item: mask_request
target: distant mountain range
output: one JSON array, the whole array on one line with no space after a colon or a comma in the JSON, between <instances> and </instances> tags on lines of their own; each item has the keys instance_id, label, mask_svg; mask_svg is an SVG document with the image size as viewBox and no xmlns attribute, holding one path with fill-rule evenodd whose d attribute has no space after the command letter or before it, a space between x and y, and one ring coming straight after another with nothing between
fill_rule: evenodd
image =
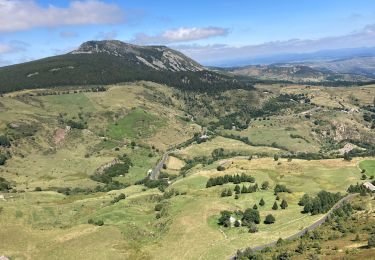
<instances>
[{"instance_id":1,"label":"distant mountain range","mask_svg":"<svg viewBox=\"0 0 375 260\"><path fill-rule=\"evenodd\" d=\"M141 46L129 44L119 41L110 40L106 41L91 41L83 43L78 49L66 54L15 65L8 66L0 68L0 92L5 92L30 88L43 88L78 85L102 85L133 81L144 80L165 84L178 88L188 90L201 90L206 91L236 88L247 88L252 87L235 79L230 75L226 75L206 69L198 63L179 52L164 46Z\"/></svg>"},{"instance_id":2,"label":"distant mountain range","mask_svg":"<svg viewBox=\"0 0 375 260\"><path fill-rule=\"evenodd\" d=\"M357 48L337 49L323 50L315 52L305 53L289 53L274 55L264 56L250 57L246 57L242 59L236 59L230 60L230 59L218 62L211 65L218 67L237 67L251 65L267 65L279 63L289 63L312 62L317 62L338 60L355 58L364 57L371 57L375 56L375 47L370 47L368 48Z\"/></svg>"},{"instance_id":3,"label":"distant mountain range","mask_svg":"<svg viewBox=\"0 0 375 260\"><path fill-rule=\"evenodd\" d=\"M289 56L291 62L281 62L269 64L263 64L240 66L227 68L226 70L232 72L237 75L249 76L262 79L283 80L302 82L337 81L351 81L355 82L372 81L375 79L375 48L370 48L366 49L349 49L345 51L317 52L317 53L295 55ZM333 59L333 57L345 57L338 59Z\"/></svg>"}]
</instances>

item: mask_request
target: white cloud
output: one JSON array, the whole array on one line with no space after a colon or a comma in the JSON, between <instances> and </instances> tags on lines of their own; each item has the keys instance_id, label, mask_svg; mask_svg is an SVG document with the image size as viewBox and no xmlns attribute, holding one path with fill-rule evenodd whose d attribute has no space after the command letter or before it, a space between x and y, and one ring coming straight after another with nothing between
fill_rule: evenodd
<instances>
[{"instance_id":1,"label":"white cloud","mask_svg":"<svg viewBox=\"0 0 375 260\"><path fill-rule=\"evenodd\" d=\"M186 42L203 39L219 36L224 36L228 35L229 31L227 28L213 27L198 28L194 27L190 28L183 27L176 29L168 30L160 34L151 36L146 34L137 34L132 41L139 44L162 44L180 42Z\"/></svg>"},{"instance_id":2,"label":"white cloud","mask_svg":"<svg viewBox=\"0 0 375 260\"><path fill-rule=\"evenodd\" d=\"M214 63L218 61L221 62L227 60L243 59L261 57L283 54L294 53L305 53L323 50L367 47L375 47L375 24L367 26L360 30L346 35L328 37L317 39L292 39L285 41L276 41L255 45L235 46L219 44L213 45L175 45L174 47L192 58L204 63Z\"/></svg>"},{"instance_id":3,"label":"white cloud","mask_svg":"<svg viewBox=\"0 0 375 260\"><path fill-rule=\"evenodd\" d=\"M33 0L0 0L0 32L10 32L30 29L36 27L54 27L64 25L78 25L101 24L113 24L122 22L124 19L124 14L120 7L114 4L110 4L97 0L72 1L67 8L63 8L50 5L47 7L40 6Z\"/></svg>"}]
</instances>

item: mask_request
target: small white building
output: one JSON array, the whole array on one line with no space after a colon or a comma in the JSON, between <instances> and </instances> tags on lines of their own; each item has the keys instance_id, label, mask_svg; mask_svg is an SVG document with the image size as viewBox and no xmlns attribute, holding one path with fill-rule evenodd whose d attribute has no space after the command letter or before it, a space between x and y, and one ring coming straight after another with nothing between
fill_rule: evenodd
<instances>
[{"instance_id":1,"label":"small white building","mask_svg":"<svg viewBox=\"0 0 375 260\"><path fill-rule=\"evenodd\" d=\"M370 182L366 182L362 184L364 185L363 186L372 191L375 191L375 186Z\"/></svg>"},{"instance_id":2,"label":"small white building","mask_svg":"<svg viewBox=\"0 0 375 260\"><path fill-rule=\"evenodd\" d=\"M233 227L234 227L235 222L238 221L240 223L240 227L242 225L241 220L238 220L232 216L231 216L229 220L232 228Z\"/></svg>"}]
</instances>

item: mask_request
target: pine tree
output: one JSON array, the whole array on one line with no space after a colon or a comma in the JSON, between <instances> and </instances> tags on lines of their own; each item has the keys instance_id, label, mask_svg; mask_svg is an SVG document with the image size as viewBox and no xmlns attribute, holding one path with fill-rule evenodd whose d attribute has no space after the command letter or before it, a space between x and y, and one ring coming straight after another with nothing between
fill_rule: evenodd
<instances>
[{"instance_id":1,"label":"pine tree","mask_svg":"<svg viewBox=\"0 0 375 260\"><path fill-rule=\"evenodd\" d=\"M265 224L273 224L275 222L275 218L272 214L268 214L270 215L267 215L264 221Z\"/></svg>"},{"instance_id":2,"label":"pine tree","mask_svg":"<svg viewBox=\"0 0 375 260\"><path fill-rule=\"evenodd\" d=\"M234 189L235 193L238 194L241 192L241 189L239 185L237 184Z\"/></svg>"},{"instance_id":3,"label":"pine tree","mask_svg":"<svg viewBox=\"0 0 375 260\"><path fill-rule=\"evenodd\" d=\"M258 209L258 207L255 203L253 206L253 209Z\"/></svg>"},{"instance_id":4,"label":"pine tree","mask_svg":"<svg viewBox=\"0 0 375 260\"><path fill-rule=\"evenodd\" d=\"M262 197L259 203L260 206L264 206L265 204L265 202L263 198Z\"/></svg>"},{"instance_id":5,"label":"pine tree","mask_svg":"<svg viewBox=\"0 0 375 260\"><path fill-rule=\"evenodd\" d=\"M278 205L277 205L276 201L275 201L272 207L273 210L277 210L278 209Z\"/></svg>"},{"instance_id":6,"label":"pine tree","mask_svg":"<svg viewBox=\"0 0 375 260\"><path fill-rule=\"evenodd\" d=\"M280 205L281 209L286 209L288 206L288 202L287 204L286 200L283 199Z\"/></svg>"}]
</instances>

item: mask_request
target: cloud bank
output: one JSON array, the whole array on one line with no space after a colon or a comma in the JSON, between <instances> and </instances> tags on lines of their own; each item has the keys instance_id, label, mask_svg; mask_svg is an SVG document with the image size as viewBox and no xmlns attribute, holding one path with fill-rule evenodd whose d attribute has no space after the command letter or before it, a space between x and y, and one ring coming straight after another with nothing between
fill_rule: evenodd
<instances>
[{"instance_id":1,"label":"cloud bank","mask_svg":"<svg viewBox=\"0 0 375 260\"><path fill-rule=\"evenodd\" d=\"M223 44L209 45L199 45L195 44L175 45L172 47L177 49L196 60L206 64L218 64L227 60L246 59L292 53L303 53L314 52L323 50L368 47L375 47L375 24L367 26L360 30L346 35L322 38L318 39L292 39L285 41L274 41L256 45L235 46Z\"/></svg>"},{"instance_id":2,"label":"cloud bank","mask_svg":"<svg viewBox=\"0 0 375 260\"><path fill-rule=\"evenodd\" d=\"M40 6L33 0L0 0L0 32L11 32L31 29L37 27L54 27L68 25L82 25L105 24L114 24L122 22L124 19L124 14L120 7L114 4L111 4L96 0L72 1L67 8L62 8L51 5L47 7Z\"/></svg>"},{"instance_id":3,"label":"cloud bank","mask_svg":"<svg viewBox=\"0 0 375 260\"><path fill-rule=\"evenodd\" d=\"M225 36L229 34L229 30L225 28L215 27L195 28L197 27L188 28L186 27L182 27L177 29L168 30L160 34L155 35L139 34L136 35L132 42L139 44L164 44L182 42L186 42L209 38L219 36Z\"/></svg>"}]
</instances>

